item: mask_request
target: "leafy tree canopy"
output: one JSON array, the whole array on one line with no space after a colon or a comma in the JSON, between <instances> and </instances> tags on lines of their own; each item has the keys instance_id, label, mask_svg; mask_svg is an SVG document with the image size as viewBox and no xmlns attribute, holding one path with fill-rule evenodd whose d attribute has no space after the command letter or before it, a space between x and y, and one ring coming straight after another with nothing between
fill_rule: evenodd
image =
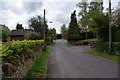
<instances>
[{"instance_id":1,"label":"leafy tree canopy","mask_svg":"<svg viewBox=\"0 0 120 80\"><path fill-rule=\"evenodd\" d=\"M62 38L66 39L67 37L67 29L65 24L64 23L61 27L61 30Z\"/></svg>"},{"instance_id":2,"label":"leafy tree canopy","mask_svg":"<svg viewBox=\"0 0 120 80\"><path fill-rule=\"evenodd\" d=\"M22 24L17 23L16 28L17 29L24 29L22 26Z\"/></svg>"},{"instance_id":3,"label":"leafy tree canopy","mask_svg":"<svg viewBox=\"0 0 120 80\"><path fill-rule=\"evenodd\" d=\"M35 32L37 32L40 36L41 34L41 38L45 37L44 36L44 28L45 30L45 34L47 37L48 33L48 26L46 20L44 24L44 18L40 16L35 16L37 17L33 17L28 21L29 27L29 28L33 28Z\"/></svg>"},{"instance_id":4,"label":"leafy tree canopy","mask_svg":"<svg viewBox=\"0 0 120 80\"><path fill-rule=\"evenodd\" d=\"M7 41L7 37L10 32L9 28L4 25L5 26L0 26L0 30L1 32L0 37L2 37L2 41ZM2 35L1 36L1 34L2 34Z\"/></svg>"}]
</instances>

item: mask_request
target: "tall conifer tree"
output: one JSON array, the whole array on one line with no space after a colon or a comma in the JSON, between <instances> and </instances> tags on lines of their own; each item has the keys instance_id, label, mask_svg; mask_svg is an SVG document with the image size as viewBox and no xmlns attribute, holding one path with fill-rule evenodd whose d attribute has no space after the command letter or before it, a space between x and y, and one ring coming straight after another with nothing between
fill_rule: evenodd
<instances>
[{"instance_id":1,"label":"tall conifer tree","mask_svg":"<svg viewBox=\"0 0 120 80\"><path fill-rule=\"evenodd\" d=\"M75 41L73 42L80 40L80 30L79 26L77 22L76 15L76 11L74 11L71 15L71 19L69 25L68 31L68 35L67 40L70 41Z\"/></svg>"}]
</instances>

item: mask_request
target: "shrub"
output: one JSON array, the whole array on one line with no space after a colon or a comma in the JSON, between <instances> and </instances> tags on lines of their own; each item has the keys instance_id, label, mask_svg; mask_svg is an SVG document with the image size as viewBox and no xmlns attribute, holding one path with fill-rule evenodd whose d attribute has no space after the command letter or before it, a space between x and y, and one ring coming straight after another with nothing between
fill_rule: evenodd
<instances>
[{"instance_id":1,"label":"shrub","mask_svg":"<svg viewBox=\"0 0 120 80\"><path fill-rule=\"evenodd\" d=\"M62 39L62 35L60 34L58 34L56 35L57 39Z\"/></svg>"},{"instance_id":2,"label":"shrub","mask_svg":"<svg viewBox=\"0 0 120 80\"><path fill-rule=\"evenodd\" d=\"M4 25L2 26L0 26L0 37L2 40L2 41L6 42L7 40L7 36L10 32L9 28Z\"/></svg>"},{"instance_id":3,"label":"shrub","mask_svg":"<svg viewBox=\"0 0 120 80\"><path fill-rule=\"evenodd\" d=\"M87 32L87 39L91 39L96 37L96 33L94 37L94 33L92 32Z\"/></svg>"},{"instance_id":4,"label":"shrub","mask_svg":"<svg viewBox=\"0 0 120 80\"><path fill-rule=\"evenodd\" d=\"M112 29L112 39L115 43L116 42L120 41L120 27L117 27L113 26Z\"/></svg>"},{"instance_id":5,"label":"shrub","mask_svg":"<svg viewBox=\"0 0 120 80\"><path fill-rule=\"evenodd\" d=\"M0 53L0 57L2 57L2 60L6 60L9 56L12 56L18 54L22 54L20 53L25 52L29 49L34 47L38 45L41 45L45 42L42 40L25 40L23 41L12 41L8 43L4 46L3 47L1 52Z\"/></svg>"},{"instance_id":6,"label":"shrub","mask_svg":"<svg viewBox=\"0 0 120 80\"><path fill-rule=\"evenodd\" d=\"M114 42L112 45L112 51L118 54L120 54L120 42Z\"/></svg>"},{"instance_id":7,"label":"shrub","mask_svg":"<svg viewBox=\"0 0 120 80\"><path fill-rule=\"evenodd\" d=\"M108 53L109 49L109 42L96 42L95 49L102 52ZM112 42L112 53L119 54L120 54L120 42Z\"/></svg>"},{"instance_id":8,"label":"shrub","mask_svg":"<svg viewBox=\"0 0 120 80\"><path fill-rule=\"evenodd\" d=\"M52 37L46 37L45 42L48 46L49 45L53 43L53 41Z\"/></svg>"},{"instance_id":9,"label":"shrub","mask_svg":"<svg viewBox=\"0 0 120 80\"><path fill-rule=\"evenodd\" d=\"M97 35L97 39L100 41L105 42L105 41L109 41L109 26L108 26L98 29ZM112 41L116 42L120 41L120 34L119 36L120 32L120 27L118 27L112 26Z\"/></svg>"},{"instance_id":10,"label":"shrub","mask_svg":"<svg viewBox=\"0 0 120 80\"><path fill-rule=\"evenodd\" d=\"M102 27L98 29L97 34L97 39L102 42L110 41L109 40L109 26L108 25L103 27L101 26Z\"/></svg>"},{"instance_id":11,"label":"shrub","mask_svg":"<svg viewBox=\"0 0 120 80\"><path fill-rule=\"evenodd\" d=\"M92 32L87 32L87 39L91 39L94 38L94 33ZM81 39L82 40L86 39L86 32L82 32L80 33Z\"/></svg>"},{"instance_id":12,"label":"shrub","mask_svg":"<svg viewBox=\"0 0 120 80\"><path fill-rule=\"evenodd\" d=\"M70 41L67 43L74 45L87 45L93 40L97 40L95 38L93 39L88 39L76 41L74 42L75 41Z\"/></svg>"},{"instance_id":13,"label":"shrub","mask_svg":"<svg viewBox=\"0 0 120 80\"><path fill-rule=\"evenodd\" d=\"M81 32L80 34L81 38L80 40L85 40L86 39L85 34L85 32Z\"/></svg>"},{"instance_id":14,"label":"shrub","mask_svg":"<svg viewBox=\"0 0 120 80\"><path fill-rule=\"evenodd\" d=\"M86 37L86 32L82 32L78 35L72 36L71 34L71 39L67 38L70 40L68 40L70 44L81 45L88 45L90 41L88 41L94 38L94 33L92 32L87 32L87 40ZM80 37L77 39L75 38Z\"/></svg>"},{"instance_id":15,"label":"shrub","mask_svg":"<svg viewBox=\"0 0 120 80\"><path fill-rule=\"evenodd\" d=\"M81 38L80 34L75 34L77 35L68 35L70 36L66 39L69 41L71 41L75 42L80 40Z\"/></svg>"}]
</instances>

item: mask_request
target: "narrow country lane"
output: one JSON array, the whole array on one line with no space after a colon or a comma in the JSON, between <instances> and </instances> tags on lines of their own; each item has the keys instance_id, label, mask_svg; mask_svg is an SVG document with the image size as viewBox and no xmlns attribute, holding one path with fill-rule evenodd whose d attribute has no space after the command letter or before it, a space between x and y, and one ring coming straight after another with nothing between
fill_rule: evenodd
<instances>
[{"instance_id":1,"label":"narrow country lane","mask_svg":"<svg viewBox=\"0 0 120 80\"><path fill-rule=\"evenodd\" d=\"M118 76L118 64L115 62L104 58L99 56L97 56L90 54L86 53L86 51L90 50L89 46L69 46L67 45L65 40L57 40L55 45L51 46L51 51L49 59L48 68L48 78L117 78Z\"/></svg>"}]
</instances>

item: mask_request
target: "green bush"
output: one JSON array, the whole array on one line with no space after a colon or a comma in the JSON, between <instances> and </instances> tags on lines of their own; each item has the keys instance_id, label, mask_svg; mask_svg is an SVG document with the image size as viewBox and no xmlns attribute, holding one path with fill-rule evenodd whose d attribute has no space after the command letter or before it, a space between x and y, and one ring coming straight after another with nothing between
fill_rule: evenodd
<instances>
[{"instance_id":1,"label":"green bush","mask_svg":"<svg viewBox=\"0 0 120 80\"><path fill-rule=\"evenodd\" d=\"M112 41L116 42L120 41L120 27L118 27L112 26Z\"/></svg>"},{"instance_id":2,"label":"green bush","mask_svg":"<svg viewBox=\"0 0 120 80\"><path fill-rule=\"evenodd\" d=\"M120 54L120 42L114 42L112 45L112 51L117 52L115 53Z\"/></svg>"},{"instance_id":3,"label":"green bush","mask_svg":"<svg viewBox=\"0 0 120 80\"><path fill-rule=\"evenodd\" d=\"M44 40L25 40L23 41L13 41L9 42L2 47L2 51L0 53L0 58L1 56L3 61L4 60L8 58L10 56L12 56L18 54L22 54L20 53L25 52L29 49L35 47L33 46L42 45L44 42Z\"/></svg>"},{"instance_id":4,"label":"green bush","mask_svg":"<svg viewBox=\"0 0 120 80\"><path fill-rule=\"evenodd\" d=\"M109 26L108 26L98 29L97 34L97 38L98 40L103 42L108 41L109 41ZM120 41L120 34L119 36L120 32L120 27L118 27L112 26L112 40L113 42L117 42Z\"/></svg>"},{"instance_id":5,"label":"green bush","mask_svg":"<svg viewBox=\"0 0 120 80\"><path fill-rule=\"evenodd\" d=\"M87 32L87 39L93 39L94 37L94 33L92 32ZM86 32L82 32L80 33L81 39L79 40L85 40L86 38ZM95 35L96 35L96 34L95 33Z\"/></svg>"},{"instance_id":6,"label":"green bush","mask_svg":"<svg viewBox=\"0 0 120 80\"><path fill-rule=\"evenodd\" d=\"M97 39L102 42L108 41L109 39L109 26L103 26L105 27L100 26L102 27L98 29L97 34Z\"/></svg>"},{"instance_id":7,"label":"green bush","mask_svg":"<svg viewBox=\"0 0 120 80\"><path fill-rule=\"evenodd\" d=\"M109 42L96 42L95 49L102 52L108 53L109 49ZM119 54L120 54L120 42L112 42L112 53Z\"/></svg>"},{"instance_id":8,"label":"green bush","mask_svg":"<svg viewBox=\"0 0 120 80\"><path fill-rule=\"evenodd\" d=\"M53 41L52 37L46 37L45 42L48 46L49 45L53 43Z\"/></svg>"},{"instance_id":9,"label":"green bush","mask_svg":"<svg viewBox=\"0 0 120 80\"><path fill-rule=\"evenodd\" d=\"M5 26L0 26L0 38L1 38L3 39L1 40L6 42L7 41L7 37L10 32L9 28Z\"/></svg>"},{"instance_id":10,"label":"green bush","mask_svg":"<svg viewBox=\"0 0 120 80\"><path fill-rule=\"evenodd\" d=\"M96 40L96 38L92 39L88 39L76 41L74 42L75 41L70 41L67 43L74 45L88 45L92 40Z\"/></svg>"},{"instance_id":11,"label":"green bush","mask_svg":"<svg viewBox=\"0 0 120 80\"><path fill-rule=\"evenodd\" d=\"M57 34L56 37L58 39L62 39L62 35L61 34Z\"/></svg>"}]
</instances>

